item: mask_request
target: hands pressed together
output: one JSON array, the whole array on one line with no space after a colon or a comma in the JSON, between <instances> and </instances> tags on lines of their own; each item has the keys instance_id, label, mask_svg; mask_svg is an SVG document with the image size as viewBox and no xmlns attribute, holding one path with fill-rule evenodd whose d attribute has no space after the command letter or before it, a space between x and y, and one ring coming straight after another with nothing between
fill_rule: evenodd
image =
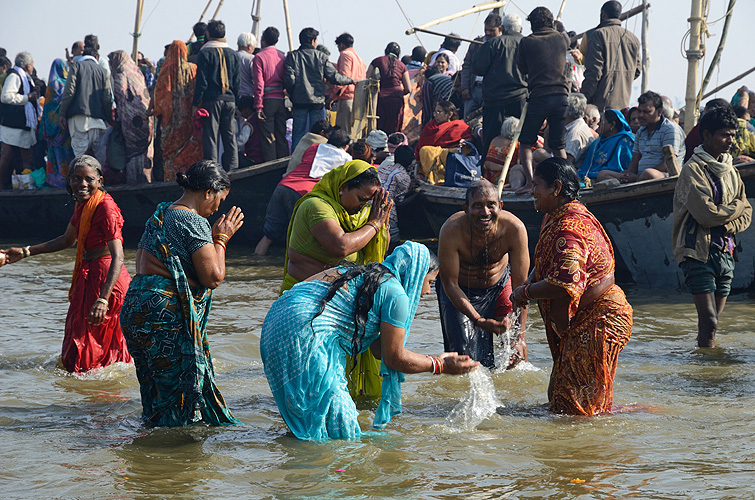
<instances>
[{"instance_id":1,"label":"hands pressed together","mask_svg":"<svg viewBox=\"0 0 755 500\"><path fill-rule=\"evenodd\" d=\"M227 237L225 243L238 231L243 224L244 220L244 215L239 207L234 206L225 214L221 215L212 228L212 232L213 240L222 235Z\"/></svg>"},{"instance_id":2,"label":"hands pressed together","mask_svg":"<svg viewBox=\"0 0 755 500\"><path fill-rule=\"evenodd\" d=\"M394 202L390 197L388 191L383 188L381 188L376 191L372 201L372 206L368 220L368 224L370 222L377 224L378 227L387 226L389 222L390 213Z\"/></svg>"}]
</instances>

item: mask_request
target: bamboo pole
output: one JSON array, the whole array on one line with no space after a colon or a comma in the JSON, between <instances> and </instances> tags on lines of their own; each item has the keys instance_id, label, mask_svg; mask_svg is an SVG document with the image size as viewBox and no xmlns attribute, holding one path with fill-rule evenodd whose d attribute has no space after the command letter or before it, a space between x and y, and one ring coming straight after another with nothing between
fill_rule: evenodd
<instances>
[{"instance_id":1,"label":"bamboo pole","mask_svg":"<svg viewBox=\"0 0 755 500\"><path fill-rule=\"evenodd\" d=\"M498 198L500 199L505 181L513 156L527 113L528 102L525 102L519 119L519 123L516 129L507 153L497 185Z\"/></svg>"},{"instance_id":2,"label":"bamboo pole","mask_svg":"<svg viewBox=\"0 0 755 500\"><path fill-rule=\"evenodd\" d=\"M416 30L423 30L441 23L453 20L471 14L487 10L503 7L506 5L507 1L497 1L478 5L464 11L437 19L429 22L416 28L411 28L406 31L406 35L410 35L414 34Z\"/></svg>"},{"instance_id":3,"label":"bamboo pole","mask_svg":"<svg viewBox=\"0 0 755 500\"><path fill-rule=\"evenodd\" d=\"M253 21L251 31L255 36L259 44L259 32L261 17L261 0L253 0L253 9L251 12L251 16ZM255 1L256 3L256 11L255 13L254 6Z\"/></svg>"},{"instance_id":4,"label":"bamboo pole","mask_svg":"<svg viewBox=\"0 0 755 500\"><path fill-rule=\"evenodd\" d=\"M649 3L645 3L627 11L622 13L619 18L622 22L626 20L639 14L650 7L652 5ZM585 31L571 37L571 41L573 42L583 37L588 31Z\"/></svg>"},{"instance_id":5,"label":"bamboo pole","mask_svg":"<svg viewBox=\"0 0 755 500\"><path fill-rule=\"evenodd\" d=\"M704 19L702 15L702 0L692 0L691 5L691 14L688 20L690 24L689 49L685 52L688 60L687 80L685 98L685 117L684 126L685 132L687 135L697 122L699 110L696 106L697 98L697 73L699 61L702 57L704 52L701 48L700 44L702 23Z\"/></svg>"},{"instance_id":6,"label":"bamboo pole","mask_svg":"<svg viewBox=\"0 0 755 500\"><path fill-rule=\"evenodd\" d=\"M450 34L446 34L425 29L416 27L411 29L415 32L421 32L444 37L481 45L485 43L478 40L469 39L461 37L457 35Z\"/></svg>"},{"instance_id":7,"label":"bamboo pole","mask_svg":"<svg viewBox=\"0 0 755 500\"><path fill-rule=\"evenodd\" d=\"M564 11L566 3L567 0L562 0L562 2L556 18L556 21L560 21Z\"/></svg>"},{"instance_id":8,"label":"bamboo pole","mask_svg":"<svg viewBox=\"0 0 755 500\"><path fill-rule=\"evenodd\" d=\"M215 20L222 6L223 6L224 0L220 0L216 9L212 16L211 20Z\"/></svg>"},{"instance_id":9,"label":"bamboo pole","mask_svg":"<svg viewBox=\"0 0 755 500\"><path fill-rule=\"evenodd\" d=\"M703 94L712 76L714 70L719 61L725 45L734 6L737 0L730 0L720 40L716 51L704 78L697 96L695 104L695 109L699 109Z\"/></svg>"},{"instance_id":10,"label":"bamboo pole","mask_svg":"<svg viewBox=\"0 0 755 500\"><path fill-rule=\"evenodd\" d=\"M642 68L641 89L641 93L645 93L648 89L650 58L648 35L649 29L649 12L647 6L647 0L643 0L641 41L642 47Z\"/></svg>"},{"instance_id":11,"label":"bamboo pole","mask_svg":"<svg viewBox=\"0 0 755 500\"><path fill-rule=\"evenodd\" d=\"M713 95L724 88L740 80L751 73L755 71L755 67L752 67L743 73L729 80L703 95L701 99L705 99Z\"/></svg>"},{"instance_id":12,"label":"bamboo pole","mask_svg":"<svg viewBox=\"0 0 755 500\"><path fill-rule=\"evenodd\" d=\"M213 0L208 0L208 1L197 22L197 23L201 22L209 8ZM194 36L195 36L193 32L192 33L189 39L189 43L193 42Z\"/></svg>"},{"instance_id":13,"label":"bamboo pole","mask_svg":"<svg viewBox=\"0 0 755 500\"><path fill-rule=\"evenodd\" d=\"M286 27L289 45L289 50L292 51L294 50L292 34L290 22L289 9L288 2L287 0L283 0Z\"/></svg>"},{"instance_id":14,"label":"bamboo pole","mask_svg":"<svg viewBox=\"0 0 755 500\"><path fill-rule=\"evenodd\" d=\"M141 37L140 28L144 4L144 0L137 0L136 7L135 24L133 36L132 58L136 63L138 60L138 42L140 35Z\"/></svg>"}]
</instances>

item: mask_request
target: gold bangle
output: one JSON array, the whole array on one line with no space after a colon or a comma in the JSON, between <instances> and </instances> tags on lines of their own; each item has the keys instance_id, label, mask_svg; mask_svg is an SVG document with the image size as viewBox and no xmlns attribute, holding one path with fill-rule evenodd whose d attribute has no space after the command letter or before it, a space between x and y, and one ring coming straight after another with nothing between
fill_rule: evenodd
<instances>
[{"instance_id":1,"label":"gold bangle","mask_svg":"<svg viewBox=\"0 0 755 500\"><path fill-rule=\"evenodd\" d=\"M101 297L100 297L96 299L95 303L96 303L100 302L104 304L109 308L109 304L108 300Z\"/></svg>"}]
</instances>

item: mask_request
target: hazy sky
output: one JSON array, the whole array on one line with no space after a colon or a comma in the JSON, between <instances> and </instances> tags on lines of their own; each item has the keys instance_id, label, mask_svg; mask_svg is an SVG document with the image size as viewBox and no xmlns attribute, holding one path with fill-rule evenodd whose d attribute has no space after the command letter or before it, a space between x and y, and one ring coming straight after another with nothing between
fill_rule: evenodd
<instances>
[{"instance_id":1,"label":"hazy sky","mask_svg":"<svg viewBox=\"0 0 755 500\"><path fill-rule=\"evenodd\" d=\"M119 49L131 51L136 0L80 0L68 4L46 0L28 0L4 9L3 28L0 32L0 45L8 50L11 58L22 49L31 52L40 75L46 78L53 58L64 57L64 49L90 32L99 35L102 54ZM408 25L395 0L289 0L294 43L298 47L298 31L310 25L321 31L320 39L332 52L331 60L337 60L334 38L345 30L355 36L355 49L367 63L381 54L389 41L397 41L405 54L419 43L416 37L404 35ZM651 0L649 46L651 57L649 89L671 96L678 108L683 104L686 83L687 61L683 58L681 44L688 27L687 19L690 14L690 2L681 0ZM161 57L164 45L175 39L187 40L208 0L145 0L140 50L155 61ZM751 55L752 21L755 17L755 0L739 0L735 7L725 50L708 88L712 88L743 72L755 63ZM418 25L472 6L483 1L399 0L409 18ZM568 30L582 32L597 25L601 0L567 0L563 20ZM237 34L251 29L251 1L225 0L218 17L226 23L228 43L235 47ZM282 0L265 0L262 6L262 28L273 24L281 31L280 50L288 51ZM443 33L453 31L465 37L482 34L482 21L488 12L482 12L432 28ZM536 6L545 5L557 14L561 0L536 1L518 0L505 6L505 13L515 12L523 17ZM709 26L705 71L713 56L723 27L723 20ZM724 16L728 0L711 0L710 22ZM428 50L435 50L442 40L436 36L421 34L420 39ZM624 24L640 38L641 23L639 15ZM740 83L722 91L719 96L729 98ZM625 11L640 4L641 0L623 1ZM744 79L744 83L755 89L755 72ZM219 0L214 0L205 19L210 18ZM633 99L639 94L639 78L635 83ZM524 34L530 33L528 23L524 21ZM466 52L467 44L462 44L458 54Z\"/></svg>"}]
</instances>

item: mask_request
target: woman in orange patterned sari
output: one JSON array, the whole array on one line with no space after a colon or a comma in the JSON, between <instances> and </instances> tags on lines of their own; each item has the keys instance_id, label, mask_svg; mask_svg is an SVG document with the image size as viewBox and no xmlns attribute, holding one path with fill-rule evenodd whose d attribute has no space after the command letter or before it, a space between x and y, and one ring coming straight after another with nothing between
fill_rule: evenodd
<instances>
[{"instance_id":1,"label":"woman in orange patterned sari","mask_svg":"<svg viewBox=\"0 0 755 500\"><path fill-rule=\"evenodd\" d=\"M201 138L193 136L192 100L195 86L197 65L187 61L187 49L185 43L179 40L174 40L169 48L157 79L154 95L154 115L160 117L161 142L164 167L164 181L175 182L177 172L185 171L196 162L202 159L202 151Z\"/></svg>"},{"instance_id":2,"label":"woman in orange patterned sari","mask_svg":"<svg viewBox=\"0 0 755 500\"><path fill-rule=\"evenodd\" d=\"M512 301L519 306L536 299L542 315L553 360L553 367L548 392L551 412L575 415L593 415L611 412L613 399L613 385L619 353L630 339L632 327L632 307L614 280L615 261L612 246L605 231L595 217L578 200L579 180L573 166L566 159L552 158L539 164L535 171L532 191L535 209L546 213L534 257L534 268L527 281L512 293Z\"/></svg>"}]
</instances>

